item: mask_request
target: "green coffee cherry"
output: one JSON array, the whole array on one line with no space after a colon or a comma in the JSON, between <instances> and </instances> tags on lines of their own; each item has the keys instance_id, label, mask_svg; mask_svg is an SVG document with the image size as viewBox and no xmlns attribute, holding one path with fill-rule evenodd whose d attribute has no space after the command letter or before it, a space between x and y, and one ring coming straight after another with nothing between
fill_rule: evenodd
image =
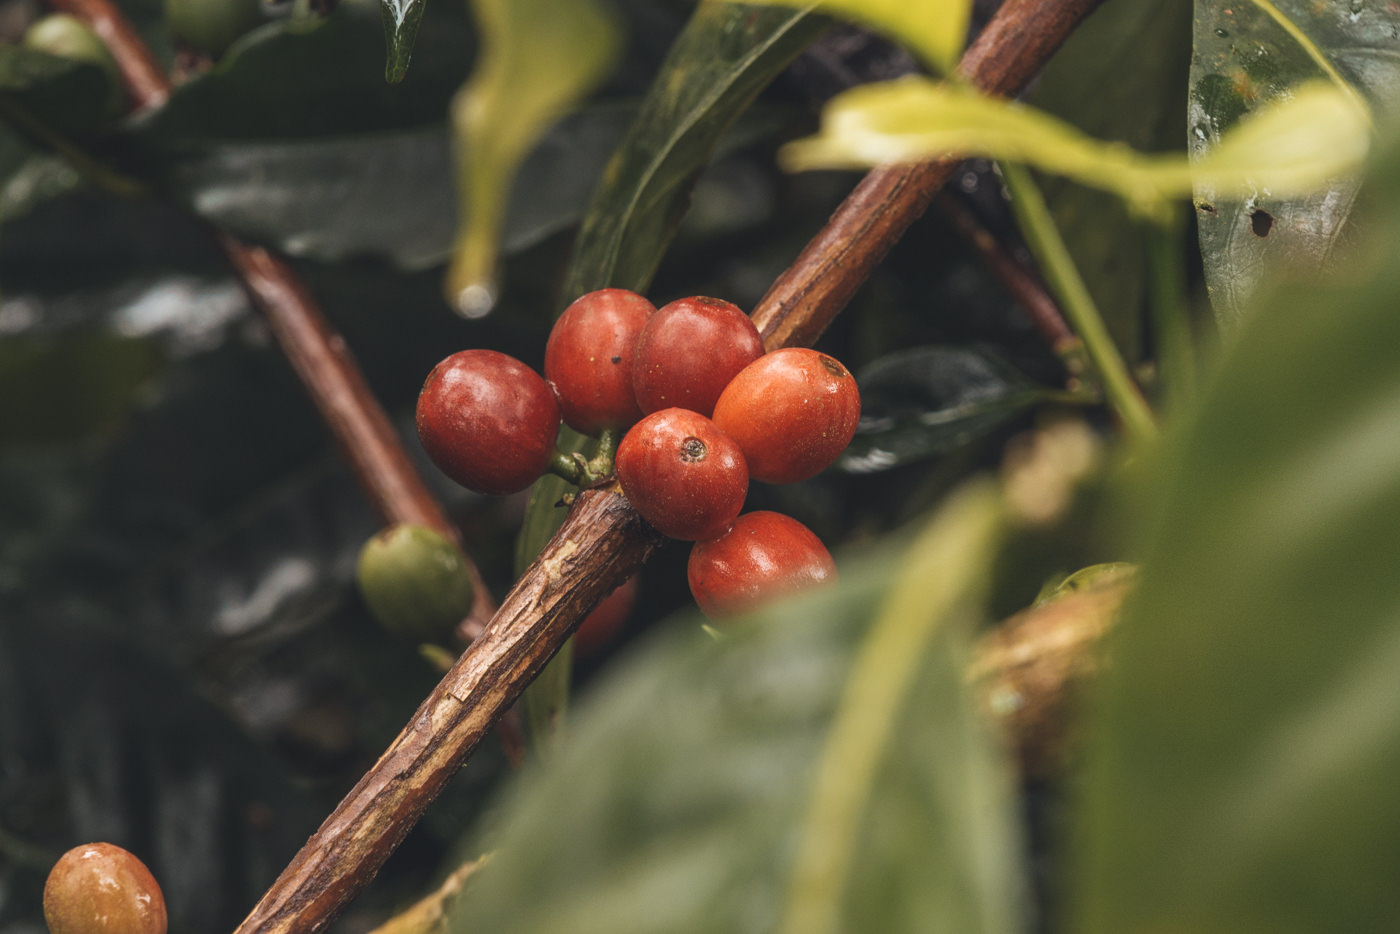
<instances>
[{"instance_id":1,"label":"green coffee cherry","mask_svg":"<svg viewBox=\"0 0 1400 934\"><path fill-rule=\"evenodd\" d=\"M370 612L388 631L418 641L432 641L446 638L471 609L474 595L473 585L464 558L457 547L440 534L426 527L411 525L396 525L381 531L366 543L359 556L357 574L359 586Z\"/></svg>"},{"instance_id":2,"label":"green coffee cherry","mask_svg":"<svg viewBox=\"0 0 1400 934\"><path fill-rule=\"evenodd\" d=\"M106 46L91 28L75 17L65 14L53 14L40 19L31 25L23 37L22 44L27 48L58 57L91 64L98 66L106 77L109 91L105 109L106 115L115 116L121 112L125 99L119 67Z\"/></svg>"},{"instance_id":3,"label":"green coffee cherry","mask_svg":"<svg viewBox=\"0 0 1400 934\"><path fill-rule=\"evenodd\" d=\"M165 18L167 26L175 40L212 57L218 57L239 38L265 21L259 0L165 0Z\"/></svg>"}]
</instances>

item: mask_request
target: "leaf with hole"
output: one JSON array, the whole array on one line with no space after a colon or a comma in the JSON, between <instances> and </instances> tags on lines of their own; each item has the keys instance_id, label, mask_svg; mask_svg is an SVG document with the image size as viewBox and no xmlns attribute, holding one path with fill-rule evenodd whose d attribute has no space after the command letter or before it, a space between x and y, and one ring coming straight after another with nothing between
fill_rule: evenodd
<instances>
[{"instance_id":1,"label":"leaf with hole","mask_svg":"<svg viewBox=\"0 0 1400 934\"><path fill-rule=\"evenodd\" d=\"M1400 9L1392 4L1360 0L1326 3L1292 0L1233 2L1226 0L1197 0L1195 7L1195 51L1191 62L1187 142L1193 158L1205 159L1219 147L1225 134L1242 119L1275 101L1291 98L1300 82L1323 79L1345 87L1372 103L1379 113L1393 112L1400 99ZM1216 317L1223 324L1236 325L1254 289L1272 273L1315 269L1325 264L1344 246L1360 180L1347 172L1314 191L1300 194L1261 190L1242 200L1221 199L1211 184L1197 185L1195 206L1207 284Z\"/></svg>"}]
</instances>

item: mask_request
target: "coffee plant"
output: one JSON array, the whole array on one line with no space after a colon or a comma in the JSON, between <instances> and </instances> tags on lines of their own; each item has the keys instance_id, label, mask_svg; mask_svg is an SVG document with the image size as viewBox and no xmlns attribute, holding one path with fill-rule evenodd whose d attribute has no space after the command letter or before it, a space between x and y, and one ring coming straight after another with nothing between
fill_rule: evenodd
<instances>
[{"instance_id":1,"label":"coffee plant","mask_svg":"<svg viewBox=\"0 0 1400 934\"><path fill-rule=\"evenodd\" d=\"M312 934L847 932L1387 931L1399 928L1400 799L1388 785L1399 761L1400 349L1400 10L1377 0L772 0L0 0L0 934Z\"/></svg>"}]
</instances>

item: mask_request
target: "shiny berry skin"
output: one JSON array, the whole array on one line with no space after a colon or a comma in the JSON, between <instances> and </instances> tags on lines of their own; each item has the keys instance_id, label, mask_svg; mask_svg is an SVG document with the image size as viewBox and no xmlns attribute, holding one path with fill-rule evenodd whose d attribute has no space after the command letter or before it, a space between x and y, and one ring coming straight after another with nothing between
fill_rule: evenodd
<instances>
[{"instance_id":1,"label":"shiny berry skin","mask_svg":"<svg viewBox=\"0 0 1400 934\"><path fill-rule=\"evenodd\" d=\"M836 581L837 573L833 559L818 537L799 521L775 512L757 511L741 515L728 532L716 539L698 542L692 547L687 570L692 595L705 615L715 618L741 613L778 597L821 584Z\"/></svg>"},{"instance_id":2,"label":"shiny berry skin","mask_svg":"<svg viewBox=\"0 0 1400 934\"><path fill-rule=\"evenodd\" d=\"M167 927L166 906L160 887L146 866L127 850L108 843L92 843L73 848L61 856L48 875L43 894L43 912L51 934L165 934Z\"/></svg>"},{"instance_id":3,"label":"shiny berry skin","mask_svg":"<svg viewBox=\"0 0 1400 934\"><path fill-rule=\"evenodd\" d=\"M733 376L764 353L763 342L750 318L734 304L714 298L692 297L671 302L658 310L640 336L632 369L633 389L642 411L649 413L669 407L680 407L711 417L715 403Z\"/></svg>"},{"instance_id":4,"label":"shiny berry skin","mask_svg":"<svg viewBox=\"0 0 1400 934\"><path fill-rule=\"evenodd\" d=\"M618 447L615 472L625 494L645 520L667 537L685 540L698 540L715 537L725 531L741 511L747 491L748 475L743 456L737 445L715 427L709 419L689 410L670 408L646 416L629 430Z\"/></svg>"},{"instance_id":5,"label":"shiny berry skin","mask_svg":"<svg viewBox=\"0 0 1400 934\"><path fill-rule=\"evenodd\" d=\"M646 298L628 290L612 288L587 293L571 303L554 325L547 343L544 362L544 377L555 386L563 421L578 432L595 437L604 429L623 429L643 417L632 388L632 359L639 335L656 310Z\"/></svg>"},{"instance_id":6,"label":"shiny berry skin","mask_svg":"<svg viewBox=\"0 0 1400 934\"><path fill-rule=\"evenodd\" d=\"M735 440L743 450L752 478L771 483L791 483L814 476L834 461L853 438L860 413L860 395L854 377L837 360L825 354L805 348L788 348L769 353L750 364L729 383L716 405L714 419L719 428Z\"/></svg>"},{"instance_id":7,"label":"shiny berry skin","mask_svg":"<svg viewBox=\"0 0 1400 934\"><path fill-rule=\"evenodd\" d=\"M505 494L524 489L543 473L553 456L560 420L557 401L549 385L528 366L507 355L492 350L474 349L453 354L439 363L429 375L419 396L416 413L419 437L430 458L451 480L480 493Z\"/></svg>"}]
</instances>

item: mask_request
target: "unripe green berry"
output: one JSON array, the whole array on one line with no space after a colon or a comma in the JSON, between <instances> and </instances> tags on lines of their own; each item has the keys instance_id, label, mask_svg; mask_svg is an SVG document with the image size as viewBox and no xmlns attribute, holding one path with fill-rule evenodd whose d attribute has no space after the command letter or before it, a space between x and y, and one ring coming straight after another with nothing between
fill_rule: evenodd
<instances>
[{"instance_id":1,"label":"unripe green berry","mask_svg":"<svg viewBox=\"0 0 1400 934\"><path fill-rule=\"evenodd\" d=\"M179 42L212 57L218 57L239 38L262 23L264 19L259 0L165 0L165 20L171 35Z\"/></svg>"},{"instance_id":2,"label":"unripe green berry","mask_svg":"<svg viewBox=\"0 0 1400 934\"><path fill-rule=\"evenodd\" d=\"M431 641L445 639L473 607L474 587L465 560L459 549L442 535L426 527L403 524L385 529L368 540L360 553L357 570L358 585L370 612L385 629L395 634L418 641Z\"/></svg>"}]
</instances>

